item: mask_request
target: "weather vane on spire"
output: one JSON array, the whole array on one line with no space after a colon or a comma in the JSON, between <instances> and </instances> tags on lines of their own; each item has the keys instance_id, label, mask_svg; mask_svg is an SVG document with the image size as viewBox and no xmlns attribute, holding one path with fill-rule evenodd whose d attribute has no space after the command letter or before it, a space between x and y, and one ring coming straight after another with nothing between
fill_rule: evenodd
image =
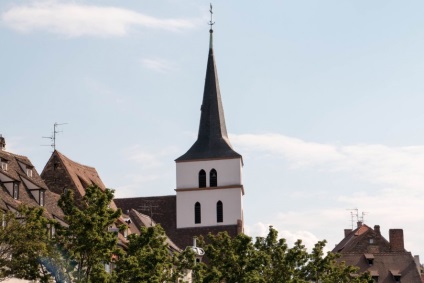
<instances>
[{"instance_id":1,"label":"weather vane on spire","mask_svg":"<svg viewBox=\"0 0 424 283\"><path fill-rule=\"evenodd\" d=\"M210 26L210 30L212 30L212 26L216 23L214 22L213 21L213 10L212 10L213 8L211 2L210 4L210 10L209 10L211 15L211 19L209 23L208 23Z\"/></svg>"}]
</instances>

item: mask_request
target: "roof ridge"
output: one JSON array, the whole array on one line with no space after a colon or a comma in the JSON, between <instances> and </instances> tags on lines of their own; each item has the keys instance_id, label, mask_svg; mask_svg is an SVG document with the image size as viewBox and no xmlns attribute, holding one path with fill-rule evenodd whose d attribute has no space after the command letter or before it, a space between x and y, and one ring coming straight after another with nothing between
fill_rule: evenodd
<instances>
[{"instance_id":1,"label":"roof ridge","mask_svg":"<svg viewBox=\"0 0 424 283\"><path fill-rule=\"evenodd\" d=\"M95 167L90 166L79 163L74 161L68 157L57 150L55 150L61 158L62 157L63 157L68 161L74 164L84 167L96 170L97 171L95 168Z\"/></svg>"}]
</instances>

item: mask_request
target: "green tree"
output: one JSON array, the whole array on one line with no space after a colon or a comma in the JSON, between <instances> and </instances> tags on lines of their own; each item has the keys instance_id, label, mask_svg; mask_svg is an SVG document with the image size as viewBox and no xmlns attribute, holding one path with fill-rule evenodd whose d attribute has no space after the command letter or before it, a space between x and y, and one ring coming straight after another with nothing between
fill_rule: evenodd
<instances>
[{"instance_id":1,"label":"green tree","mask_svg":"<svg viewBox=\"0 0 424 283\"><path fill-rule=\"evenodd\" d=\"M197 282L212 282L241 283L262 282L261 275L261 269L257 267L260 262L258 256L258 252L255 248L252 242L252 238L241 233L232 239L226 232L222 232L215 235L209 234L207 238L209 243L207 245L201 238L199 242L199 246L204 246L208 264L203 264L195 270L196 274Z\"/></svg>"},{"instance_id":2,"label":"green tree","mask_svg":"<svg viewBox=\"0 0 424 283\"><path fill-rule=\"evenodd\" d=\"M290 249L284 239L278 239L278 233L274 228L270 227L268 235L264 237L258 237L254 244L251 237L241 234L231 238L226 232L215 235L209 234L207 238L208 244L203 241L199 244L204 246L208 263L195 271L201 274L196 276L201 279L196 282L231 283L255 282L262 283L270 282L277 283L307 283L311 282L330 283L366 283L373 282L368 273L357 275L358 269L352 266L347 266L343 263L337 263L337 255L330 253L324 254L325 241L318 242L310 254L299 239Z\"/></svg>"},{"instance_id":3,"label":"green tree","mask_svg":"<svg viewBox=\"0 0 424 283\"><path fill-rule=\"evenodd\" d=\"M92 185L87 187L81 204L75 204L72 190L68 190L60 199L58 204L62 209L65 215L65 221L69 226L57 231L57 237L60 245L66 253L65 258L67 262L67 270L75 282L106 282L110 279L104 268L104 264L109 263L113 255L119 255L121 252L117 245L117 237L116 232L110 232L108 227L112 226L121 215L121 209L116 210L110 209L110 204L113 198L114 194L113 190L107 189L103 192L98 186Z\"/></svg>"},{"instance_id":4,"label":"green tree","mask_svg":"<svg viewBox=\"0 0 424 283\"><path fill-rule=\"evenodd\" d=\"M115 282L122 283L126 282L131 283L147 282L151 283L174 282L184 274L185 270L193 268L194 258L193 254L188 251L179 252L175 251L171 252L169 246L166 242L166 236L164 231L160 224L152 227L142 227L139 234L132 234L128 236L129 243L125 254L118 260L115 271Z\"/></svg>"},{"instance_id":5,"label":"green tree","mask_svg":"<svg viewBox=\"0 0 424 283\"><path fill-rule=\"evenodd\" d=\"M54 223L43 216L44 208L21 205L16 212L0 212L1 225L0 230L0 280L10 277L15 277L30 280L38 280L42 282L47 282L51 276L43 262L43 258L51 258L53 252L51 240L49 236L49 227Z\"/></svg>"}]
</instances>

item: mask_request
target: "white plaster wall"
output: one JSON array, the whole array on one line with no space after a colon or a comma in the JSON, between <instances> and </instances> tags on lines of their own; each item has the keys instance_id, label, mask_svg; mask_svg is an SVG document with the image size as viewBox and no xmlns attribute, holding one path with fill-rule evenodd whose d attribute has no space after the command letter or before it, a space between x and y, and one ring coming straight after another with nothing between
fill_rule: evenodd
<instances>
[{"instance_id":1,"label":"white plaster wall","mask_svg":"<svg viewBox=\"0 0 424 283\"><path fill-rule=\"evenodd\" d=\"M242 185L242 166L241 159L237 158L235 159L231 159L213 160L203 161L181 162L176 163L176 177L177 189L184 188L199 188L198 174L201 169L205 170L206 174L207 182L207 187L209 187L210 182L209 178L209 174L212 168L217 171L217 176L218 186Z\"/></svg>"},{"instance_id":2,"label":"white plaster wall","mask_svg":"<svg viewBox=\"0 0 424 283\"><path fill-rule=\"evenodd\" d=\"M237 224L237 220L243 220L242 193L242 189L241 188L221 189L216 189L193 191L177 191L177 228L196 227L210 226L229 225ZM196 202L201 203L201 223L197 224L194 223L194 207ZM221 200L223 204L223 222L218 223L216 217L216 205L219 200Z\"/></svg>"}]
</instances>

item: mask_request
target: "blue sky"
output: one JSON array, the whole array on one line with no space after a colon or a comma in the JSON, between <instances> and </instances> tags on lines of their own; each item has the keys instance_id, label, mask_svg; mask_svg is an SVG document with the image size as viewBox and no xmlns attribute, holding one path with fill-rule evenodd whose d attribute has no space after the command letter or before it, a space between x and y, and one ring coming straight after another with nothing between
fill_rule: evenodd
<instances>
[{"instance_id":1,"label":"blue sky","mask_svg":"<svg viewBox=\"0 0 424 283\"><path fill-rule=\"evenodd\" d=\"M252 236L263 235L271 223L291 242L300 237L309 245L320 239L328 239L330 249L343 238L343 229L351 226L349 209L354 207L365 213L365 223L372 227L378 223L387 238L389 228L404 228L406 249L423 256L424 188L424 110L424 88L422 77L424 70L424 3L418 0L402 1L379 0L373 1L306 0L302 1L247 1L214 1L214 46L228 130L233 147L244 156L245 216L246 231ZM196 139L208 49L209 2L196 0L132 1L105 0L79 1L52 0L18 1L0 1L0 114L0 133L6 138L7 150L30 157L40 173L52 152L48 140L41 137L51 135L54 123L68 123L60 127L57 142L57 149L77 162L96 167L106 185L115 189L117 197L168 195L175 193L175 159L184 153Z\"/></svg>"}]
</instances>

